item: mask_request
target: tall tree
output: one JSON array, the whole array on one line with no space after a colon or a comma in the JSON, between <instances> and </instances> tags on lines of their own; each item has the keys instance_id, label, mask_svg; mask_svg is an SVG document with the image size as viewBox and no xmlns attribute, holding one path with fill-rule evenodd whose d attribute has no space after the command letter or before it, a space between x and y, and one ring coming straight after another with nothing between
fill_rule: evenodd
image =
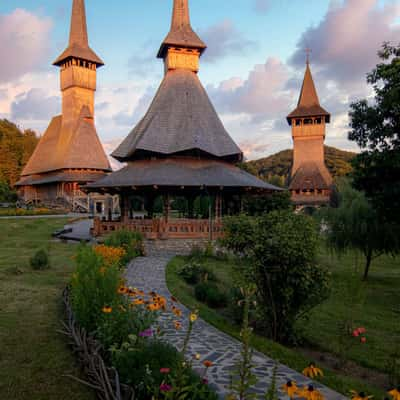
<instances>
[{"instance_id":1,"label":"tall tree","mask_svg":"<svg viewBox=\"0 0 400 400\"><path fill-rule=\"evenodd\" d=\"M339 207L327 209L321 211L321 215L328 225L327 235L328 243L331 248L339 253L345 253L351 250L359 251L364 257L365 263L363 279L367 280L371 265L373 260L386 253L391 253L398 243L398 238L388 225L379 220L377 213L363 193L354 189L347 180L342 180L338 183L339 193Z\"/></svg>"},{"instance_id":2,"label":"tall tree","mask_svg":"<svg viewBox=\"0 0 400 400\"><path fill-rule=\"evenodd\" d=\"M19 178L23 168L32 154L39 140L35 133L31 130L22 131L13 123L5 119L0 121L0 181L4 182L11 187L12 187Z\"/></svg>"},{"instance_id":3,"label":"tall tree","mask_svg":"<svg viewBox=\"0 0 400 400\"><path fill-rule=\"evenodd\" d=\"M366 99L351 103L349 139L356 142L364 151L353 160L354 170L354 186L358 189L364 191L376 209L380 220L384 224L393 223L390 229L395 230L400 226L400 45L396 47L386 42L378 53L381 61L367 77L367 82L372 85L375 95L374 100L370 102Z\"/></svg>"}]
</instances>

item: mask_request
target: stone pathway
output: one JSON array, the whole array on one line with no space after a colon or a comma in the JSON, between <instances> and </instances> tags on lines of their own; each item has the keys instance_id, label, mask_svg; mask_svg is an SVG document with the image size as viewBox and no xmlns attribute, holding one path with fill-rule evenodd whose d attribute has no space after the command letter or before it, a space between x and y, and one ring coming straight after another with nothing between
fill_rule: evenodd
<instances>
[{"instance_id":1,"label":"stone pathway","mask_svg":"<svg viewBox=\"0 0 400 400\"><path fill-rule=\"evenodd\" d=\"M216 390L222 398L227 394L232 373L240 355L241 343L235 339L218 330L204 321L200 319L195 323L189 346L189 355L193 356L197 353L201 354L202 360L211 360L215 364L208 370L208 378L210 383ZM127 268L126 277L129 285L140 289L146 292L155 291L161 295L169 298L170 294L167 287L165 277L165 268L172 255L164 254L137 258ZM321 391L327 400L343 400L345 397L324 386L305 377L301 374L285 366L280 364L278 370L278 387L280 388L289 380L295 380L300 387L313 383L315 388ZM254 389L255 393L264 394L268 387L271 380L272 371L275 364L274 360L259 352L255 351L253 359L254 371L258 378L258 382ZM190 311L183 306L179 306L183 312L182 324L183 328L179 331L173 330L170 314L161 314L160 319L161 326L166 326L164 338L178 349L181 350L186 330L188 318ZM280 398L287 398L285 394L280 392Z\"/></svg>"}]
</instances>

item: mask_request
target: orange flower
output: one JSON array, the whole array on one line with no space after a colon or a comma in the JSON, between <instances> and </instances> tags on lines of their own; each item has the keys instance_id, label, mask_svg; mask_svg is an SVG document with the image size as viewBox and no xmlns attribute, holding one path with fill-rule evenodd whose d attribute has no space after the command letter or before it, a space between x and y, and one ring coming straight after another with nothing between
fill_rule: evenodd
<instances>
[{"instance_id":1,"label":"orange flower","mask_svg":"<svg viewBox=\"0 0 400 400\"><path fill-rule=\"evenodd\" d=\"M182 326L181 322L177 321L174 321L174 325L176 330L180 330Z\"/></svg>"},{"instance_id":2,"label":"orange flower","mask_svg":"<svg viewBox=\"0 0 400 400\"><path fill-rule=\"evenodd\" d=\"M171 296L171 301L175 303L179 302L178 301L174 296Z\"/></svg>"},{"instance_id":3,"label":"orange flower","mask_svg":"<svg viewBox=\"0 0 400 400\"><path fill-rule=\"evenodd\" d=\"M140 298L139 298L135 300L134 299L133 304L138 305L142 305L144 304L144 300Z\"/></svg>"},{"instance_id":4,"label":"orange flower","mask_svg":"<svg viewBox=\"0 0 400 400\"><path fill-rule=\"evenodd\" d=\"M147 308L148 310L153 311L158 311L160 309L160 305L155 303L152 303L148 305Z\"/></svg>"},{"instance_id":5,"label":"orange flower","mask_svg":"<svg viewBox=\"0 0 400 400\"><path fill-rule=\"evenodd\" d=\"M112 307L108 306L104 306L102 310L102 312L108 314L112 312Z\"/></svg>"},{"instance_id":6,"label":"orange flower","mask_svg":"<svg viewBox=\"0 0 400 400\"><path fill-rule=\"evenodd\" d=\"M176 307L174 305L172 308L172 311L176 316L181 317L182 315L182 311Z\"/></svg>"},{"instance_id":7,"label":"orange flower","mask_svg":"<svg viewBox=\"0 0 400 400\"><path fill-rule=\"evenodd\" d=\"M213 362L209 360L205 360L203 363L203 365L207 368L211 368L209 367L213 366Z\"/></svg>"},{"instance_id":8,"label":"orange flower","mask_svg":"<svg viewBox=\"0 0 400 400\"><path fill-rule=\"evenodd\" d=\"M114 247L103 245L96 245L98 246L94 246L94 249L95 253L103 258L105 265L113 265L118 264L126 253L125 249L121 247Z\"/></svg>"},{"instance_id":9,"label":"orange flower","mask_svg":"<svg viewBox=\"0 0 400 400\"><path fill-rule=\"evenodd\" d=\"M126 294L128 292L128 288L127 288L124 286L120 286L118 289L118 293L121 294Z\"/></svg>"}]
</instances>

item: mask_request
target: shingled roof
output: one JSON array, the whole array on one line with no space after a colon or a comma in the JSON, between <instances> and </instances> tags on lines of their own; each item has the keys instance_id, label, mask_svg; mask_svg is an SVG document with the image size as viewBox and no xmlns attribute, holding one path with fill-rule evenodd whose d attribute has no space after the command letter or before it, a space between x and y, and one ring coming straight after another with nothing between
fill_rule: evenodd
<instances>
[{"instance_id":1,"label":"shingled roof","mask_svg":"<svg viewBox=\"0 0 400 400\"><path fill-rule=\"evenodd\" d=\"M53 65L60 65L69 58L77 58L94 63L99 67L105 64L103 62L100 58L89 46L87 30L85 7L84 0L73 0L69 44L62 54L54 61Z\"/></svg>"},{"instance_id":2,"label":"shingled roof","mask_svg":"<svg viewBox=\"0 0 400 400\"><path fill-rule=\"evenodd\" d=\"M282 189L269 184L229 163L215 160L201 160L192 158L168 158L170 159L147 160L143 160L131 162L124 168L109 175L91 184L87 185L88 189L110 188L137 187L152 187L155 185L162 187L203 187L201 186L220 188L249 188L265 190L278 191Z\"/></svg>"},{"instance_id":3,"label":"shingled roof","mask_svg":"<svg viewBox=\"0 0 400 400\"><path fill-rule=\"evenodd\" d=\"M291 180L289 188L291 190L304 190L319 189L323 190L326 189L330 189L332 185L332 179L330 174L328 170L325 165L319 166L314 162L309 162L301 165L297 170Z\"/></svg>"},{"instance_id":4,"label":"shingled roof","mask_svg":"<svg viewBox=\"0 0 400 400\"><path fill-rule=\"evenodd\" d=\"M83 106L79 117L76 126L62 124L62 115L53 118L45 133L41 139L29 161L22 172L22 176L32 175L47 172L64 169L91 169L105 171L110 171L111 167L97 134L93 119L87 106Z\"/></svg>"},{"instance_id":5,"label":"shingled roof","mask_svg":"<svg viewBox=\"0 0 400 400\"><path fill-rule=\"evenodd\" d=\"M111 155L121 161L126 161L135 157L135 152L140 150L168 155L194 150L198 150L213 156L223 158L232 158L236 161L242 160L242 152L226 131L196 73L183 69L176 69L167 72L149 109L144 117L121 144Z\"/></svg>"},{"instance_id":6,"label":"shingled roof","mask_svg":"<svg viewBox=\"0 0 400 400\"><path fill-rule=\"evenodd\" d=\"M191 26L190 20L188 0L174 0L173 12L171 25L171 29L161 45L158 54L158 58L164 58L167 49L172 46L198 49L201 53L206 49L206 45L193 30Z\"/></svg>"},{"instance_id":7,"label":"shingled roof","mask_svg":"<svg viewBox=\"0 0 400 400\"><path fill-rule=\"evenodd\" d=\"M288 123L291 125L293 118L316 117L325 116L327 124L330 122L330 115L325 109L321 107L308 61L307 63L306 70L300 95L296 109L287 116Z\"/></svg>"}]
</instances>

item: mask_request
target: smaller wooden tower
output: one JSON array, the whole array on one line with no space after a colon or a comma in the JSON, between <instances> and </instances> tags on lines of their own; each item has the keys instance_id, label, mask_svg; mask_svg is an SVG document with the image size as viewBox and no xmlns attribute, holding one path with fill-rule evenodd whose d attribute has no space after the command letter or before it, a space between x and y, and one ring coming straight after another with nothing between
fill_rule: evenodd
<instances>
[{"instance_id":1,"label":"smaller wooden tower","mask_svg":"<svg viewBox=\"0 0 400 400\"><path fill-rule=\"evenodd\" d=\"M330 115L325 109L321 107L311 72L308 57L307 58L306 69L299 100L296 109L288 115L287 120L292 129L292 135L294 147L293 158L293 162L289 185L293 201L298 207L307 206L317 206L329 203L331 194L333 181L329 171L325 164L324 142L326 133L326 124L330 123Z\"/></svg>"},{"instance_id":2,"label":"smaller wooden tower","mask_svg":"<svg viewBox=\"0 0 400 400\"><path fill-rule=\"evenodd\" d=\"M34 202L49 205L59 204L88 211L90 207L87 195L80 191L80 186L97 180L112 170L97 134L94 119L94 103L96 87L97 68L103 66L103 62L89 46L86 19L84 0L73 0L69 42L68 46L52 65L60 67L60 85L62 97L62 114L53 118L30 159L24 169L20 180L17 184L22 199L28 202Z\"/></svg>"}]
</instances>

